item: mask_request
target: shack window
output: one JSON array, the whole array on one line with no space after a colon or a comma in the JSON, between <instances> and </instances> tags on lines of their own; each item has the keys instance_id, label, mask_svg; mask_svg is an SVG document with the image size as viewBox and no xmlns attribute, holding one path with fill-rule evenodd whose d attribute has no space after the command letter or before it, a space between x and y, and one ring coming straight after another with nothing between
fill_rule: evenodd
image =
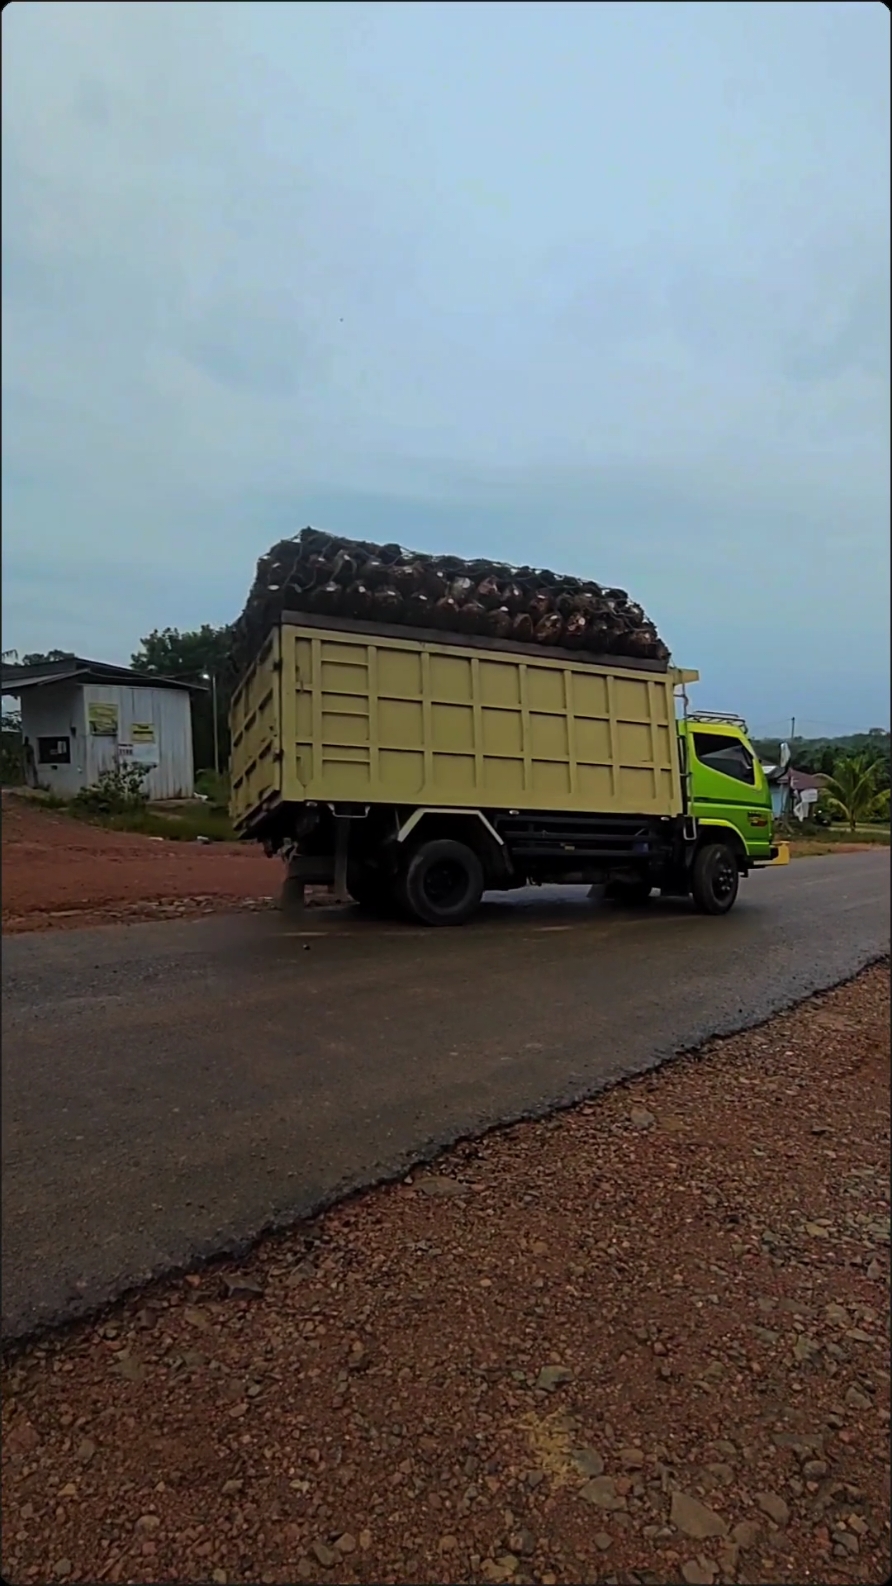
<instances>
[{"instance_id":1,"label":"shack window","mask_svg":"<svg viewBox=\"0 0 892 1586\"><path fill-rule=\"evenodd\" d=\"M694 732L695 754L702 765L750 785L755 785L754 758L740 740L717 734Z\"/></svg>"},{"instance_id":2,"label":"shack window","mask_svg":"<svg viewBox=\"0 0 892 1586\"><path fill-rule=\"evenodd\" d=\"M70 740L68 736L59 736L57 737L38 737L38 762L45 765L50 764L71 764L70 745Z\"/></svg>"}]
</instances>

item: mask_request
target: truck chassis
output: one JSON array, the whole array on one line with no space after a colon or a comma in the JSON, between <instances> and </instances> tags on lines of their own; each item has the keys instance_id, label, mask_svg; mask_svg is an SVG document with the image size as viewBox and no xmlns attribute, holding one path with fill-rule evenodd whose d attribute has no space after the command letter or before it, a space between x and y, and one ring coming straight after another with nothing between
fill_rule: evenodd
<instances>
[{"instance_id":1,"label":"truck chassis","mask_svg":"<svg viewBox=\"0 0 892 1586\"><path fill-rule=\"evenodd\" d=\"M753 867L742 842L731 832L687 818L535 811L427 808L376 805L306 804L278 805L262 838L268 854L280 853L288 865L282 901L299 907L306 885L332 885L338 897L377 912L399 912L431 925L459 925L472 916L485 890L501 891L543 884L605 886L608 896L618 903L643 903L655 888L672 897L691 896L699 911L719 916L734 906L740 878Z\"/></svg>"}]
</instances>

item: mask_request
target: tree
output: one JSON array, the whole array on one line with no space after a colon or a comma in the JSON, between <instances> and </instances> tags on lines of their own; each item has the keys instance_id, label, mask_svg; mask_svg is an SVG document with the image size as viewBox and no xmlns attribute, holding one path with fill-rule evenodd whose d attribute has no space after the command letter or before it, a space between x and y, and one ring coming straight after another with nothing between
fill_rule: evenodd
<instances>
[{"instance_id":1,"label":"tree","mask_svg":"<svg viewBox=\"0 0 892 1586\"><path fill-rule=\"evenodd\" d=\"M206 624L197 630L157 629L142 639L140 648L130 659L135 670L156 676L163 676L200 686L191 695L193 734L193 748L196 770L209 769L214 763L213 691L208 680L216 679L217 723L221 769L225 768L229 753L228 709L232 690L231 665L231 630L228 626L216 627Z\"/></svg>"},{"instance_id":2,"label":"tree","mask_svg":"<svg viewBox=\"0 0 892 1586\"><path fill-rule=\"evenodd\" d=\"M865 760L874 766L877 777L877 785L880 790L890 788L890 750L888 734L882 736L875 736L873 732L869 736L869 741L864 751Z\"/></svg>"},{"instance_id":3,"label":"tree","mask_svg":"<svg viewBox=\"0 0 892 1586\"><path fill-rule=\"evenodd\" d=\"M819 747L810 745L803 742L795 742L791 747L793 762L797 769L811 775L815 774L821 767L821 751Z\"/></svg>"},{"instance_id":4,"label":"tree","mask_svg":"<svg viewBox=\"0 0 892 1586\"><path fill-rule=\"evenodd\" d=\"M890 737L887 731L875 728L866 733L852 734L832 739L795 739L791 745L794 768L810 774L832 776L838 760L863 755L878 766L878 784L881 789L890 785ZM776 765L780 758L780 741L776 739L753 739L753 745L761 761L765 764Z\"/></svg>"},{"instance_id":5,"label":"tree","mask_svg":"<svg viewBox=\"0 0 892 1586\"><path fill-rule=\"evenodd\" d=\"M73 658L75 653L67 650L53 649L47 652L34 652L26 654L23 658L21 664L27 666L36 665Z\"/></svg>"},{"instance_id":6,"label":"tree","mask_svg":"<svg viewBox=\"0 0 892 1586\"><path fill-rule=\"evenodd\" d=\"M848 824L850 831L854 831L859 824L887 817L889 812L889 789L880 787L880 764L863 754L838 759L834 767L834 774L827 782L824 792L827 806Z\"/></svg>"}]
</instances>

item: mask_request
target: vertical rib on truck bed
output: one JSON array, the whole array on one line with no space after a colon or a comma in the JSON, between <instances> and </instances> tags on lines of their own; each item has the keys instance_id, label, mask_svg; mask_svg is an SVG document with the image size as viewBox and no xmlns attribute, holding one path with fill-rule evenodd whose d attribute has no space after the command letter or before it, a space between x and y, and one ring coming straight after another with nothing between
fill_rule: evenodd
<instances>
[{"instance_id":1,"label":"vertical rib on truck bed","mask_svg":"<svg viewBox=\"0 0 892 1586\"><path fill-rule=\"evenodd\" d=\"M434 636L394 635L296 615L285 617L233 698L232 813L238 830L248 830L277 801L467 807L674 816L682 811L682 793L674 702L675 683L695 675L633 662L595 663L564 654L552 655Z\"/></svg>"}]
</instances>

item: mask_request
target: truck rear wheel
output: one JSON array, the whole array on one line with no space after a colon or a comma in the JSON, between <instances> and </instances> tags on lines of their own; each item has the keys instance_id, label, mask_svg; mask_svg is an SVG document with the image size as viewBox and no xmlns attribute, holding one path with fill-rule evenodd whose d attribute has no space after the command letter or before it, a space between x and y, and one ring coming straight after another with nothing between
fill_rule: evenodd
<instances>
[{"instance_id":1,"label":"truck rear wheel","mask_svg":"<svg viewBox=\"0 0 892 1586\"><path fill-rule=\"evenodd\" d=\"M695 855L691 877L691 890L695 906L699 912L711 915L723 915L733 907L739 888L739 873L735 854L729 845L719 842L704 845Z\"/></svg>"},{"instance_id":2,"label":"truck rear wheel","mask_svg":"<svg viewBox=\"0 0 892 1586\"><path fill-rule=\"evenodd\" d=\"M460 925L470 918L478 906L484 889L484 874L482 864L472 849L457 841L443 838L423 843L411 856L399 889L408 911L424 923L432 925Z\"/></svg>"}]
</instances>

